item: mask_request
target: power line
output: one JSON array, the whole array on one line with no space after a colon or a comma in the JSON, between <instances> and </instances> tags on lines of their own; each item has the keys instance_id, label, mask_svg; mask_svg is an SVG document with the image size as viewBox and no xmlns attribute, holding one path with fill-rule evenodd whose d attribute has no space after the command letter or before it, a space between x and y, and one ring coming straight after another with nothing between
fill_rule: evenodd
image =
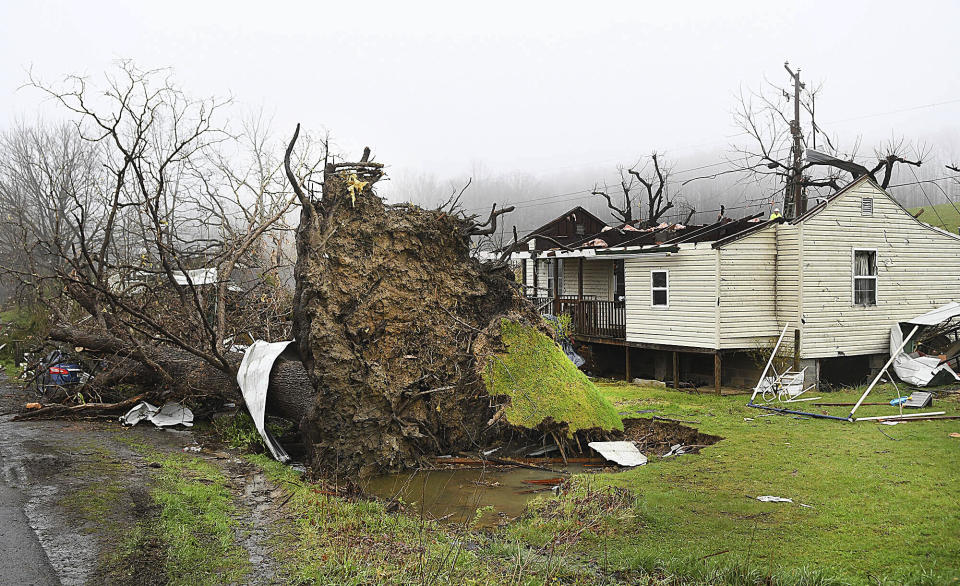
<instances>
[{"instance_id":1,"label":"power line","mask_svg":"<svg viewBox=\"0 0 960 586\"><path fill-rule=\"evenodd\" d=\"M724 206L724 211L731 211L761 207L767 204L770 197L777 194L764 195L757 197L753 202L740 205ZM918 179L914 181L907 182L888 185L887 189L930 183L952 179L960 180L960 174L927 179ZM518 229L518 235L525 235L530 233L540 227L540 225L530 228ZM695 214L707 214L721 212L720 208L715 209L695 210ZM518 209L528 208L534 205L528 206L517 206ZM590 196L586 196L582 198L575 198L575 202ZM783 191L782 187L778 192Z\"/></svg>"}]
</instances>

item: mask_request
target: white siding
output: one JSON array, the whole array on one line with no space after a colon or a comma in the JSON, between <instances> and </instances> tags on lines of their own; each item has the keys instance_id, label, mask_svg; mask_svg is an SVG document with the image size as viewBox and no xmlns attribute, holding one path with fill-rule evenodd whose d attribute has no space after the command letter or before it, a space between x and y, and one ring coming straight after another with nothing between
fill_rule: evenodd
<instances>
[{"instance_id":1,"label":"white siding","mask_svg":"<svg viewBox=\"0 0 960 586\"><path fill-rule=\"evenodd\" d=\"M626 340L633 342L708 348L716 348L717 289L717 253L709 242L692 245L680 245L680 251L669 256L657 255L641 255L625 260L626 320ZM651 303L651 270L668 270L669 307L653 307Z\"/></svg>"},{"instance_id":2,"label":"white siding","mask_svg":"<svg viewBox=\"0 0 960 586\"><path fill-rule=\"evenodd\" d=\"M776 273L776 288L778 333L786 324L790 324L790 331L801 328L799 307L800 303L799 293L801 284L800 257L800 244L802 237L802 225L781 224L777 226L776 235L777 254Z\"/></svg>"},{"instance_id":3,"label":"white siding","mask_svg":"<svg viewBox=\"0 0 960 586\"><path fill-rule=\"evenodd\" d=\"M606 259L597 260L589 259L583 259L583 296L595 299L608 301L613 300L613 273L614 261ZM578 259L571 258L564 261L563 295L574 297L578 296Z\"/></svg>"},{"instance_id":4,"label":"white siding","mask_svg":"<svg viewBox=\"0 0 960 586\"><path fill-rule=\"evenodd\" d=\"M829 203L825 209L803 222L801 259L803 274L801 286L802 317L805 322L802 333L802 357L812 358L889 352L888 337L892 323L915 316L953 300L960 300L960 240L918 222L869 181L863 181ZM877 305L868 307L854 306L852 298L852 250L856 248L876 249L878 270ZM861 199L873 196L873 216L861 216Z\"/></svg>"},{"instance_id":5,"label":"white siding","mask_svg":"<svg viewBox=\"0 0 960 586\"><path fill-rule=\"evenodd\" d=\"M770 226L719 248L719 336L721 348L752 348L778 335L776 308L776 271L777 267L776 230Z\"/></svg>"}]
</instances>

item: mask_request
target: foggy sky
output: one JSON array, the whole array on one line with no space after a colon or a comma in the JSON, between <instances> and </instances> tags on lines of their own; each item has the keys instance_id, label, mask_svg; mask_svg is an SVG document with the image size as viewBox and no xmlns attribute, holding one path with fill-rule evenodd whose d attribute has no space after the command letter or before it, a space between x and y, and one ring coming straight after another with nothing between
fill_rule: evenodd
<instances>
[{"instance_id":1,"label":"foggy sky","mask_svg":"<svg viewBox=\"0 0 960 586\"><path fill-rule=\"evenodd\" d=\"M960 2L945 2L603 2L434 2L106 2L89 0L82 2L3 2L0 6L0 126L47 111L35 90L19 89L29 68L48 81L71 72L99 76L116 58L133 58L141 67L172 67L181 86L194 96L233 95L241 106L264 108L285 135L300 121L310 130L329 129L341 150L357 153L368 144L396 179L387 189L408 189L418 176L445 179L487 174L524 174L531 187L558 188L557 177L594 178L655 149L678 161L717 160L716 154L738 139L731 115L739 87L758 87L765 78L784 84L786 58L812 83L826 82L818 103L818 119L848 139L863 135L865 145L896 135L955 141L960 117L960 95L955 28L960 19Z\"/></svg>"}]
</instances>

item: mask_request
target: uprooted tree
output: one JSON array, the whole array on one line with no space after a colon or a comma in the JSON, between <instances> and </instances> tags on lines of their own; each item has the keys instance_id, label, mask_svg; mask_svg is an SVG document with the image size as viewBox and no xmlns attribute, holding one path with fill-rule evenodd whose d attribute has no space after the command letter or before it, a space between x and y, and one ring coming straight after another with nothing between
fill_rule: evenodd
<instances>
[{"instance_id":1,"label":"uprooted tree","mask_svg":"<svg viewBox=\"0 0 960 586\"><path fill-rule=\"evenodd\" d=\"M314 468L330 471L367 473L418 465L425 456L485 448L507 435L535 430L555 436L561 443L581 432L623 429L617 414L559 349L533 307L519 295L512 273L505 263L483 262L470 256L471 237L495 230L496 208L485 223L440 209L429 210L406 204L388 205L375 194L374 186L383 175L383 165L364 156L359 162L327 162L319 194L300 184L290 164L286 172L301 202L301 218L297 233L296 291L294 298L294 332L302 359L317 392L315 403L300 424ZM288 161L298 136L296 132L287 149Z\"/></svg>"},{"instance_id":2,"label":"uprooted tree","mask_svg":"<svg viewBox=\"0 0 960 586\"><path fill-rule=\"evenodd\" d=\"M55 87L32 83L72 113L75 134L35 132L18 135L24 147L0 169L0 196L24 203L19 213L5 216L18 236L1 242L12 253L0 255L0 271L34 289L53 317L50 337L109 359L110 369L98 373L82 413L125 407L135 395L116 383L135 383L152 400L179 399L204 410L239 398L235 375L242 355L234 350L241 336L276 341L296 336L303 361L279 362L272 374L267 407L299 424L314 466L324 473L369 473L418 465L428 456L480 448L515 434L545 434L563 446L623 427L614 409L567 359L532 306L522 298L505 262L485 263L471 256L471 239L496 233L498 218L512 208L493 209L485 222L454 209L425 210L412 205L388 206L373 191L384 170L365 153L358 163L337 162L324 148L323 157L310 157L309 143L293 158L296 135L286 151L270 149L263 126L252 124L238 139L216 121L223 102L191 99L171 84L165 71L144 71L124 61L102 88L76 76ZM297 204L301 207L296 239L295 292L288 297L280 270L285 217ZM44 226L37 226L29 206L43 213ZM34 415L63 414L64 404ZM19 181L21 171L36 179Z\"/></svg>"}]
</instances>

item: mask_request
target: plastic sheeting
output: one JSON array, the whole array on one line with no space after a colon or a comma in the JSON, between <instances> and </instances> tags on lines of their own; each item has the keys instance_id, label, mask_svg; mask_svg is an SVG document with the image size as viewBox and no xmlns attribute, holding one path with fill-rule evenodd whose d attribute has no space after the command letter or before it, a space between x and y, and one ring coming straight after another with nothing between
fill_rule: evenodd
<instances>
[{"instance_id":1,"label":"plastic sheeting","mask_svg":"<svg viewBox=\"0 0 960 586\"><path fill-rule=\"evenodd\" d=\"M603 457L620 465L630 467L647 464L647 457L642 454L637 448L633 442L625 441L611 441L609 442L591 442L587 445L597 452Z\"/></svg>"},{"instance_id":2,"label":"plastic sheeting","mask_svg":"<svg viewBox=\"0 0 960 586\"><path fill-rule=\"evenodd\" d=\"M246 351L243 359L238 370L237 381L240 387L247 407L257 429L273 457L280 462L286 462L290 459L288 455L279 443L265 427L265 420L266 400L271 370L275 361L292 341L270 343L262 340L256 340Z\"/></svg>"},{"instance_id":3,"label":"plastic sheeting","mask_svg":"<svg viewBox=\"0 0 960 586\"><path fill-rule=\"evenodd\" d=\"M159 408L147 402L141 402L120 418L121 423L132 427L143 420L147 420L159 427L171 426L180 424L189 427L193 425L194 416L191 410L179 403L169 402Z\"/></svg>"},{"instance_id":4,"label":"plastic sheeting","mask_svg":"<svg viewBox=\"0 0 960 586\"><path fill-rule=\"evenodd\" d=\"M908 354L902 351L894 359L892 366L898 378L908 384L916 386L926 386L932 381L939 382L960 381L960 377L946 364L940 364L940 359L935 356L921 356L916 353ZM956 315L960 315L960 304L952 303L944 307L919 317L907 323L919 325L936 325ZM891 327L890 338L890 350L891 354L897 351L903 343L904 337L900 324L896 324ZM959 313L951 315L952 310L948 311L943 311L950 306L955 306ZM930 321L938 316L945 316L937 321Z\"/></svg>"}]
</instances>

